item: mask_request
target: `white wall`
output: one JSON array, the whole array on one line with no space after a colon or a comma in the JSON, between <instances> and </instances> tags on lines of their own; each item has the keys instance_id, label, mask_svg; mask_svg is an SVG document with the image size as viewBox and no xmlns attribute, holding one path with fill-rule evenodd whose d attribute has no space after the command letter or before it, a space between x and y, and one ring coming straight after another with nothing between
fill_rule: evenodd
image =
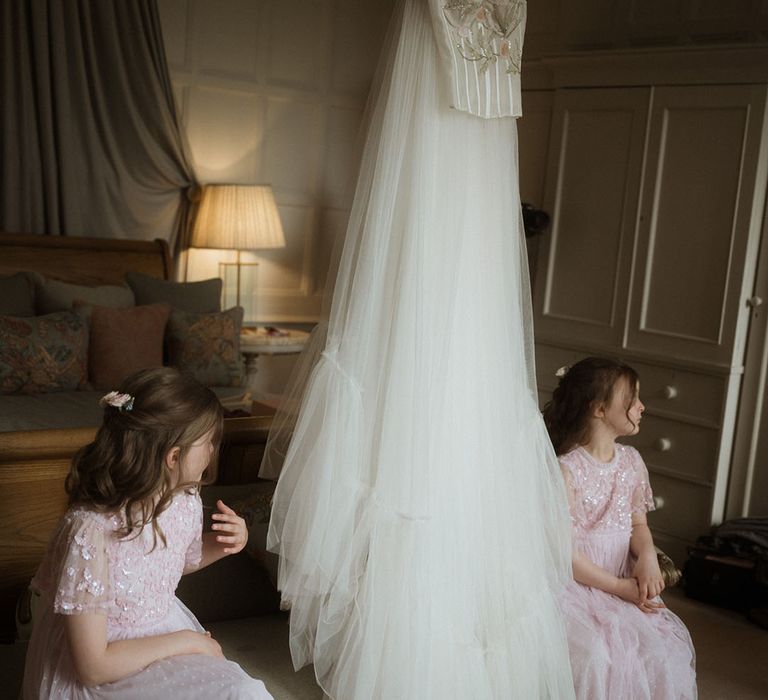
<instances>
[{"instance_id":1,"label":"white wall","mask_svg":"<svg viewBox=\"0 0 768 700\"><path fill-rule=\"evenodd\" d=\"M270 183L273 187L286 234L286 249L243 254L243 261L257 261L258 305L246 298L246 322L311 322L317 319L330 251L335 237L344 233L348 215L349 191L356 169L357 137L365 101L393 0L295 0L289 3L276 0L158 0L172 82L197 175L202 183ZM219 276L218 261L235 261L231 251L193 250L189 257L188 279Z\"/></svg>"}]
</instances>

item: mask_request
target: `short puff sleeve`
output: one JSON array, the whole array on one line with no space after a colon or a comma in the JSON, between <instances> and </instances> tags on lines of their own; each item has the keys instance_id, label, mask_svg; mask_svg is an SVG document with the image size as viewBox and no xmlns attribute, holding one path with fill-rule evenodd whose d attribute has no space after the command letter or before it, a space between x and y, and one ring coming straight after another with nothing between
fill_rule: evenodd
<instances>
[{"instance_id":1,"label":"short puff sleeve","mask_svg":"<svg viewBox=\"0 0 768 700\"><path fill-rule=\"evenodd\" d=\"M58 551L61 555L58 579L53 578L51 582L56 586L53 595L55 612L61 614L108 613L110 597L109 568L107 549L107 537L111 537L113 533L107 533L103 524L97 518L84 513L76 513L67 519L60 528L50 551Z\"/></svg>"},{"instance_id":2,"label":"short puff sleeve","mask_svg":"<svg viewBox=\"0 0 768 700\"><path fill-rule=\"evenodd\" d=\"M629 447L625 447L630 453L630 458L632 461L632 467L633 481L630 496L630 509L632 514L644 514L655 509L654 501L647 468L639 452L635 448Z\"/></svg>"},{"instance_id":3,"label":"short puff sleeve","mask_svg":"<svg viewBox=\"0 0 768 700\"><path fill-rule=\"evenodd\" d=\"M577 530L586 526L587 519L582 500L578 495L578 490L575 482L579 475L575 471L567 456L559 458L560 467L565 484L568 503L572 526Z\"/></svg>"},{"instance_id":4,"label":"short puff sleeve","mask_svg":"<svg viewBox=\"0 0 768 700\"><path fill-rule=\"evenodd\" d=\"M195 502L195 507L197 512L193 535L192 539L186 550L185 557L184 572L190 572L197 570L200 566L202 559L202 542L203 516L202 503L199 494L194 494Z\"/></svg>"}]
</instances>

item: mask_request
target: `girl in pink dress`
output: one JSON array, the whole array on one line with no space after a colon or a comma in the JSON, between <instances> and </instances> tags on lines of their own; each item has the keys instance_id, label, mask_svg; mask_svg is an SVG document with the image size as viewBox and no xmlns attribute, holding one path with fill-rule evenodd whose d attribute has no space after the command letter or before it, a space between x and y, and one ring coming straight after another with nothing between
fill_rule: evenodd
<instances>
[{"instance_id":1,"label":"girl in pink dress","mask_svg":"<svg viewBox=\"0 0 768 700\"><path fill-rule=\"evenodd\" d=\"M615 443L616 438L637 434L644 407L640 400L638 374L627 365L597 358L586 358L573 366L558 371L560 382L544 412L545 422L559 459L568 492L574 536L573 575L560 600L565 619L576 695L580 700L672 700L696 698L695 655L690 636L682 621L666 608L659 596L664 586L645 512L654 508L647 470L637 449Z\"/></svg>"},{"instance_id":2,"label":"girl in pink dress","mask_svg":"<svg viewBox=\"0 0 768 700\"><path fill-rule=\"evenodd\" d=\"M53 533L45 557L31 584L38 597L37 616L28 649L23 686L24 699L63 698L69 699L224 698L271 699L262 682L247 675L238 665L225 659L218 645L174 594L181 576L243 549L248 536L244 521L219 500L211 533L202 534L202 506L198 491L204 475L209 478L222 431L222 411L213 392L169 367L140 371L124 381L120 389L103 397L104 419L94 441L76 454L65 483L71 506Z\"/></svg>"}]
</instances>

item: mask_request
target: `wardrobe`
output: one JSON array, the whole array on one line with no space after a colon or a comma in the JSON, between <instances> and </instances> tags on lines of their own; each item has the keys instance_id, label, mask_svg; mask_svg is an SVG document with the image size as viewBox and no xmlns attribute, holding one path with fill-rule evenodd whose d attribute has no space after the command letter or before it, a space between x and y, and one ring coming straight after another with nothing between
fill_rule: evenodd
<instances>
[{"instance_id":1,"label":"wardrobe","mask_svg":"<svg viewBox=\"0 0 768 700\"><path fill-rule=\"evenodd\" d=\"M765 205L768 176L768 52L767 48L653 49L585 53L541 59L523 67L524 113L519 129L522 198L550 213L551 229L537 242L533 297L538 385L542 406L556 385L555 370L593 353L620 359L638 369L646 411L639 435L627 440L640 450L649 468L657 509L648 517L657 542L682 565L689 544L723 518L749 514L768 515L763 488L768 486L768 435L761 441L762 409L768 362L765 319L768 293L768 263L759 264L766 230Z\"/></svg>"}]
</instances>

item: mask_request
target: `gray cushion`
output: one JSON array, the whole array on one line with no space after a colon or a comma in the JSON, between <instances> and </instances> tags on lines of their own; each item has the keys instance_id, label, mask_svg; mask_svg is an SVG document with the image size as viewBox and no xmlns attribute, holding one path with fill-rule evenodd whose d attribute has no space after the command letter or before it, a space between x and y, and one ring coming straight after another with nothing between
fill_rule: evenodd
<instances>
[{"instance_id":1,"label":"gray cushion","mask_svg":"<svg viewBox=\"0 0 768 700\"><path fill-rule=\"evenodd\" d=\"M134 292L136 304L141 305L166 302L176 309L193 313L206 313L221 311L221 299L222 280L217 278L192 282L176 282L168 281L133 272L128 272L125 277L128 284Z\"/></svg>"},{"instance_id":2,"label":"gray cushion","mask_svg":"<svg viewBox=\"0 0 768 700\"><path fill-rule=\"evenodd\" d=\"M9 276L0 276L0 315L19 317L35 316L34 299L34 285L31 277L23 272L18 272Z\"/></svg>"},{"instance_id":3,"label":"gray cushion","mask_svg":"<svg viewBox=\"0 0 768 700\"><path fill-rule=\"evenodd\" d=\"M68 283L52 279L43 279L36 287L35 303L38 314L45 314L72 309L76 300L89 304L112 308L125 308L134 306L135 302L132 290L128 286L107 285L93 287Z\"/></svg>"}]
</instances>

